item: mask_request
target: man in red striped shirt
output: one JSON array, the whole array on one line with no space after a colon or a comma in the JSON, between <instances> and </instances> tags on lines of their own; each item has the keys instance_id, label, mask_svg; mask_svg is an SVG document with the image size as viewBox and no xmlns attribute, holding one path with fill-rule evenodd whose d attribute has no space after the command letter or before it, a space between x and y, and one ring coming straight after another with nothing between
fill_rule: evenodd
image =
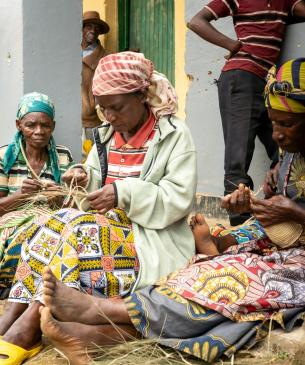
<instances>
[{"instance_id":1,"label":"man in red striped shirt","mask_svg":"<svg viewBox=\"0 0 305 365\"><path fill-rule=\"evenodd\" d=\"M305 19L305 0L212 0L199 12L193 17L188 26L193 31L205 40L228 50L227 61L218 80L218 87L219 103L225 143L225 173L224 180L225 194L232 193L241 182L253 189L253 182L248 173L254 150L256 135L262 141L269 157L275 165L277 158L277 145L272 139L272 127L264 105L263 94L267 72L277 61L289 16ZM231 16L234 24L237 40L231 39L220 32L210 24L211 20ZM232 225L240 224L249 218L248 214L242 215L230 214L230 221Z\"/></svg>"}]
</instances>

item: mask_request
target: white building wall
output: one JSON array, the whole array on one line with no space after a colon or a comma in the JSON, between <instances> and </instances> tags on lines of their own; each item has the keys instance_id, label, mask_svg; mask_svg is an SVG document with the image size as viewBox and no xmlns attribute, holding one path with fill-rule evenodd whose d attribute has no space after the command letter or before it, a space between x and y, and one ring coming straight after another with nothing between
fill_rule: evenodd
<instances>
[{"instance_id":1,"label":"white building wall","mask_svg":"<svg viewBox=\"0 0 305 365\"><path fill-rule=\"evenodd\" d=\"M7 144L16 130L15 123L18 101L23 93L24 82L23 73L23 33L22 0L1 0L0 3L0 87L0 145Z\"/></svg>"},{"instance_id":2,"label":"white building wall","mask_svg":"<svg viewBox=\"0 0 305 365\"><path fill-rule=\"evenodd\" d=\"M19 98L25 93L35 91L42 92L50 96L55 103L57 123L55 133L56 142L70 147L75 159L79 160L81 156L81 98L80 94L81 76L81 32L82 0L0 0L0 99L1 121L0 145L9 143L15 131L15 117Z\"/></svg>"},{"instance_id":3,"label":"white building wall","mask_svg":"<svg viewBox=\"0 0 305 365\"><path fill-rule=\"evenodd\" d=\"M198 152L198 166L199 170L198 191L218 195L223 195L223 174L224 146L221 122L218 103L217 87L215 83L219 76L224 63L224 57L228 52L203 40L191 31L187 32L185 59L186 59L186 66L185 70L189 77L192 81L190 87L187 98L186 107L187 122L191 129ZM282 58L286 60L290 58L305 56L305 22L287 27L289 28ZM270 164L269 160L261 143L257 139L255 152L250 169L250 174L254 180L256 189L261 185ZM212 23L220 31L231 37L236 38L231 18L224 18ZM208 1L186 0L186 21L189 21Z\"/></svg>"}]
</instances>

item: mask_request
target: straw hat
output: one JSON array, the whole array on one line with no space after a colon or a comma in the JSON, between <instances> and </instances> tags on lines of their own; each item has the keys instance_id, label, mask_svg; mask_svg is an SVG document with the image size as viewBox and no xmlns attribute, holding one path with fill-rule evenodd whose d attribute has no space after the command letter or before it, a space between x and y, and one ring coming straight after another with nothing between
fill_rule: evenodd
<instances>
[{"instance_id":1,"label":"straw hat","mask_svg":"<svg viewBox=\"0 0 305 365\"><path fill-rule=\"evenodd\" d=\"M292 246L299 240L302 235L303 231L303 227L301 224L291 221L287 221L289 222L285 222L266 227L264 229L267 235L273 243L282 248L287 248Z\"/></svg>"},{"instance_id":2,"label":"straw hat","mask_svg":"<svg viewBox=\"0 0 305 365\"><path fill-rule=\"evenodd\" d=\"M83 14L83 25L90 23L98 24L100 27L100 33L98 34L105 34L109 32L110 28L108 24L104 21L101 19L99 13L96 11L88 11Z\"/></svg>"}]
</instances>

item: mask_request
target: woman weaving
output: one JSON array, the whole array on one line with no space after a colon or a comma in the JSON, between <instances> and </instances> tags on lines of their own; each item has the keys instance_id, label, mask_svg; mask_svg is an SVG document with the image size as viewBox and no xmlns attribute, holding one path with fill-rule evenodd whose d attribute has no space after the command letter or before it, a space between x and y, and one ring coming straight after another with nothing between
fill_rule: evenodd
<instances>
[{"instance_id":1,"label":"woman weaving","mask_svg":"<svg viewBox=\"0 0 305 365\"><path fill-rule=\"evenodd\" d=\"M33 195L44 188L56 188L61 182L61 176L73 163L70 151L65 147L56 145L52 136L55 126L55 108L49 97L41 93L33 92L23 96L19 102L16 122L17 132L10 144L0 148L0 216L0 271L0 298L7 297L15 272L20 254L21 245L19 241L11 243L19 228L29 222L48 208L41 209L37 206L21 209L29 195ZM53 200L49 202L53 206L57 203Z\"/></svg>"},{"instance_id":2,"label":"woman weaving","mask_svg":"<svg viewBox=\"0 0 305 365\"><path fill-rule=\"evenodd\" d=\"M47 215L38 218L18 236L25 237L19 263L9 298L12 303L0 321L0 335L4 336L0 343L0 353L5 364L19 364L27 358L34 356L41 349L40 340L41 336L39 310L42 298L42 272L45 265L49 265L61 281L71 287L85 291L93 297L118 298L130 294L132 290L146 286L184 265L195 252L194 238L186 219L191 210L196 188L196 153L190 133L186 125L174 116L177 110L177 101L175 91L165 76L154 71L152 63L141 54L130 52L123 52L102 58L96 70L93 82L93 92L99 112L107 121L95 133L96 143L92 149L85 164L71 168L63 178L68 182L74 180L88 190L87 198L79 202L81 209L92 209L87 212L74 209L62 209L51 216ZM114 337L118 334L109 326L109 336ZM135 333L134 329L126 326L127 333Z\"/></svg>"},{"instance_id":3,"label":"woman weaving","mask_svg":"<svg viewBox=\"0 0 305 365\"><path fill-rule=\"evenodd\" d=\"M235 244L223 253L214 256L196 255L187 266L173 273L156 284L134 292L124 299L99 299L72 290L56 279L50 268L46 268L44 274L44 302L46 307L41 309L41 328L45 335L53 341L54 345L66 354L74 365L82 365L90 363L86 347L93 343L101 346L118 340L118 336L109 336L109 322L115 323L125 333L135 328L145 337L154 339L164 345L189 353L206 361L213 362L225 354L230 357L244 346L249 347L268 334L270 318L288 331L292 329L298 319L304 318L305 295L305 254L301 228L305 221L304 196L303 184L305 173L305 59L297 59L285 63L276 74L272 73L266 91L266 101L269 113L273 121L273 137L286 152L280 168L277 195L265 201L248 196L243 187L224 200L229 209L243 209L249 199L254 216L260 221L231 233L231 240L225 242L229 247L235 239ZM193 219L193 226L196 242L202 253L206 252L202 232L206 227ZM276 224L286 224L285 230L292 228L289 242L285 236L275 237L272 227ZM275 245L267 236L265 230L277 241ZM283 84L290 85L289 89L283 90ZM221 246L215 247L216 251L223 251ZM209 239L209 234L204 239Z\"/></svg>"}]
</instances>

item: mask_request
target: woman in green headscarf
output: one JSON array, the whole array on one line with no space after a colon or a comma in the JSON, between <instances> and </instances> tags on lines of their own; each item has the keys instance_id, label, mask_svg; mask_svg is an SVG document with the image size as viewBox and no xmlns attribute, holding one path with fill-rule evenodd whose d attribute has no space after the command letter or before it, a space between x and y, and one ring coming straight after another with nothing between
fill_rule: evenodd
<instances>
[{"instance_id":1,"label":"woman in green headscarf","mask_svg":"<svg viewBox=\"0 0 305 365\"><path fill-rule=\"evenodd\" d=\"M52 136L55 126L55 108L49 97L41 93L33 92L23 96L19 102L16 123L17 131L11 143L0 148L0 217L0 262L0 298L4 298L7 294L16 269L20 253L20 245L18 241L11 244L12 239L23 225L31 221L41 210L38 205L25 211L19 208L24 202L24 197L29 194L34 194L44 188L61 184L61 175L74 163L70 152L65 146L57 146Z\"/></svg>"}]
</instances>

